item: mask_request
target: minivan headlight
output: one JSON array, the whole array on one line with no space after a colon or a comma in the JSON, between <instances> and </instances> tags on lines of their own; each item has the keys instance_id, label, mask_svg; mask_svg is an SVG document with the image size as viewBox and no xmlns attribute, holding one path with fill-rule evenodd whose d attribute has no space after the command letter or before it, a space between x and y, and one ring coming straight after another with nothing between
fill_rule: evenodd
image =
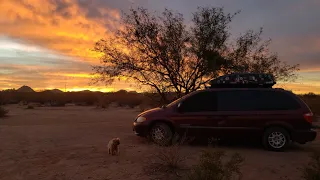
<instances>
[{"instance_id":1,"label":"minivan headlight","mask_svg":"<svg viewBox=\"0 0 320 180\"><path fill-rule=\"evenodd\" d=\"M141 116L137 118L136 122L140 123L145 121L147 119L145 117L141 117Z\"/></svg>"}]
</instances>

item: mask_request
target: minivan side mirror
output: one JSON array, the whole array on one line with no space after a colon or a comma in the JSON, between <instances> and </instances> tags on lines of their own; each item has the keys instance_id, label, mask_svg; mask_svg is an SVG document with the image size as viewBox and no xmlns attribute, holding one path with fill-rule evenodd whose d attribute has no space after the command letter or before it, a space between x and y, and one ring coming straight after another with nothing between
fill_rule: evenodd
<instances>
[{"instance_id":1,"label":"minivan side mirror","mask_svg":"<svg viewBox=\"0 0 320 180\"><path fill-rule=\"evenodd\" d=\"M182 103L180 103L182 102L178 103L177 107L177 111L180 112L181 112Z\"/></svg>"}]
</instances>

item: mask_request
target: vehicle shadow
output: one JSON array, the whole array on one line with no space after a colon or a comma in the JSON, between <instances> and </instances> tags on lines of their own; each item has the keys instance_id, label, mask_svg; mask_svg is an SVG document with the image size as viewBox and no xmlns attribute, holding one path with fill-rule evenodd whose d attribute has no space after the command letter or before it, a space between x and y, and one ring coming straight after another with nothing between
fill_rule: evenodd
<instances>
[{"instance_id":1,"label":"vehicle shadow","mask_svg":"<svg viewBox=\"0 0 320 180\"><path fill-rule=\"evenodd\" d=\"M187 146L196 147L216 147L226 149L241 149L246 150L244 149L253 150L258 150L265 151L265 149L262 144L260 140L254 139L245 139L247 140L241 139L230 139L211 141L209 144L207 139L203 138L197 138L187 144ZM302 145L295 143L290 143L285 151L288 152L311 152L315 149L317 149L314 144L306 144Z\"/></svg>"},{"instance_id":2,"label":"vehicle shadow","mask_svg":"<svg viewBox=\"0 0 320 180\"><path fill-rule=\"evenodd\" d=\"M208 138L203 138L199 137L197 138L189 138L189 140L180 144L183 147L190 147L199 148L210 147L226 149L235 150L248 150L265 151L265 150L260 140L254 139L244 139L238 138L219 140L213 140L215 139L208 140ZM313 143L301 145L297 143L291 143L285 151L286 152L312 152L316 149L320 149L320 144L317 144ZM147 139L142 137L138 138L135 137L134 140L135 144L148 145L155 145L154 143Z\"/></svg>"}]
</instances>

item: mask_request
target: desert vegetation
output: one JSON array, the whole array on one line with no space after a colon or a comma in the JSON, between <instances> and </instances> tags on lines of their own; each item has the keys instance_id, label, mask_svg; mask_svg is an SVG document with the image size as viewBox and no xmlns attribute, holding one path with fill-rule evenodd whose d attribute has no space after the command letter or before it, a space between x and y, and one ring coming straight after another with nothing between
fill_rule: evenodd
<instances>
[{"instance_id":1,"label":"desert vegetation","mask_svg":"<svg viewBox=\"0 0 320 180\"><path fill-rule=\"evenodd\" d=\"M150 93L146 92L144 93L130 92L122 90L115 92L104 93L102 92L63 92L59 93L45 92L19 92L13 90L9 91L0 91L0 105L11 104L19 104L27 107L28 105L37 106L43 106L60 107L70 103L75 105L84 106L95 106L98 108L106 109L112 105L117 107L130 108L137 108L142 111L155 107L159 107L165 103L161 100L161 96L157 93ZM320 115L320 96L313 93L309 93L307 94L299 95L308 105L315 115ZM172 93L166 93L165 95L169 102L174 101L177 97L173 91Z\"/></svg>"},{"instance_id":2,"label":"desert vegetation","mask_svg":"<svg viewBox=\"0 0 320 180\"><path fill-rule=\"evenodd\" d=\"M300 95L300 96L304 101L310 108L314 114L319 115L320 115L320 95L317 95L313 93L306 93L308 94Z\"/></svg>"},{"instance_id":3,"label":"desert vegetation","mask_svg":"<svg viewBox=\"0 0 320 180\"><path fill-rule=\"evenodd\" d=\"M320 151L317 151L312 154L311 153L310 159L311 159L307 166L303 167L302 170L302 178L305 180L319 180L320 178Z\"/></svg>"},{"instance_id":4,"label":"desert vegetation","mask_svg":"<svg viewBox=\"0 0 320 180\"><path fill-rule=\"evenodd\" d=\"M7 110L1 106L0 107L0 118L5 117L8 113L10 111Z\"/></svg>"},{"instance_id":5,"label":"desert vegetation","mask_svg":"<svg viewBox=\"0 0 320 180\"><path fill-rule=\"evenodd\" d=\"M240 169L244 159L241 155L237 153L233 154L229 160L227 161L224 159L226 155L224 151L216 150L212 149L208 149L208 150L203 151L200 157L198 164L194 165L187 177L188 180L222 180L241 179L242 177L241 169Z\"/></svg>"}]
</instances>

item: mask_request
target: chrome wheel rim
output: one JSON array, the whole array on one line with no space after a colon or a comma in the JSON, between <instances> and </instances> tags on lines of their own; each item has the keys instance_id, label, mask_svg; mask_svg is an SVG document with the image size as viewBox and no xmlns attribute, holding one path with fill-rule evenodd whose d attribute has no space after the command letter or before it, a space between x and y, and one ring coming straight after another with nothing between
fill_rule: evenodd
<instances>
[{"instance_id":1,"label":"chrome wheel rim","mask_svg":"<svg viewBox=\"0 0 320 180\"><path fill-rule=\"evenodd\" d=\"M151 135L153 140L157 142L160 142L164 140L165 138L165 134L166 134L164 129L160 127L156 127L152 129Z\"/></svg>"},{"instance_id":2,"label":"chrome wheel rim","mask_svg":"<svg viewBox=\"0 0 320 180\"><path fill-rule=\"evenodd\" d=\"M270 146L277 149L281 148L285 145L286 141L286 138L284 134L280 132L272 132L268 137L268 142Z\"/></svg>"}]
</instances>

